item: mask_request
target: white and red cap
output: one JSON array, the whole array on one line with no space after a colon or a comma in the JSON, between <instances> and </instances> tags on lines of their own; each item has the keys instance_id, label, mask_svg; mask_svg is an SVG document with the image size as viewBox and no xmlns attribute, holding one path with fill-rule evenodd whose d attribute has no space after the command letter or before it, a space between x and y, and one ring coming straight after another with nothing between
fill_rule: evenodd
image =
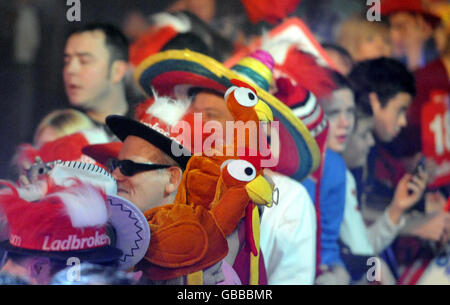
<instances>
[{"instance_id":1,"label":"white and red cap","mask_svg":"<svg viewBox=\"0 0 450 305\"><path fill-rule=\"evenodd\" d=\"M318 102L316 96L305 88L302 84L298 83L295 86L290 79L281 77L276 81L278 92L274 95L288 106L289 106L295 115L302 120L307 127L311 134L315 139L319 147L322 156L321 160L321 164L323 163L329 126L327 117L324 113L323 109ZM317 176L320 172L320 168L312 174Z\"/></svg>"},{"instance_id":2,"label":"white and red cap","mask_svg":"<svg viewBox=\"0 0 450 305\"><path fill-rule=\"evenodd\" d=\"M138 106L136 111L135 120L130 119L123 116L111 115L106 118L106 123L112 132L123 142L127 137L131 135L139 137L147 141L158 148L169 156L174 160L184 169L191 155L191 147L186 147L184 143L190 143L193 136L193 118L191 114L186 114L188 108L190 104L190 100L176 99L158 95L154 93L155 98L146 101ZM188 128L188 133L183 129ZM198 131L202 132L202 128Z\"/></svg>"},{"instance_id":3,"label":"white and red cap","mask_svg":"<svg viewBox=\"0 0 450 305\"><path fill-rule=\"evenodd\" d=\"M8 184L12 191L0 194L0 205L7 205L10 200L20 200L23 204L23 209L30 207L36 210L35 202L42 203L54 200L52 196L57 196L61 197L69 208L79 204L80 217L87 220L96 215L102 215L101 221L93 222L94 228L90 229L82 228L82 232L90 236L82 236L75 234L79 225L74 224L73 230L66 222L61 226L48 222L48 224L55 227L59 234L67 234L67 239L65 235L58 237L52 235L54 239L62 240L61 245L71 251L82 245L77 241L81 238L87 238L86 242L90 242L90 237L101 238L106 231L111 246L119 249L121 254L118 258L119 268L128 269L138 263L144 256L150 242L150 231L145 217L141 211L130 202L116 195L117 191L116 181L106 170L94 164L76 161L58 161L52 163L49 172L42 176L33 184L18 188ZM19 239L11 235L9 247L13 250L34 249L33 251L49 251L52 257L58 247L51 247L53 240L48 237L44 249L42 249L42 241L32 235L27 239L22 238L16 231L17 226L13 224L10 233L20 237ZM29 221L23 217L24 233L27 228L39 237L48 230L40 226L32 227L32 223L38 223L43 220L38 218L33 221L34 213ZM61 189L68 193L64 196L59 195ZM55 256L64 258L66 254L58 254ZM107 207L99 213L99 207ZM21 240L20 245L16 244L17 240ZM72 207L68 212L75 211ZM50 256L48 252L43 256ZM40 207L49 207L47 204ZM84 190L92 190L88 193ZM16 217L21 217L19 213Z\"/></svg>"},{"instance_id":4,"label":"white and red cap","mask_svg":"<svg viewBox=\"0 0 450 305\"><path fill-rule=\"evenodd\" d=\"M2 242L0 246L7 251L32 255L40 255L59 260L63 260L75 256L83 260L94 262L114 261L122 255L122 251L109 245L110 240L106 232L106 225L109 218L105 195L101 190L78 180L74 180L70 187L56 186L49 177L46 195L37 201L31 202L21 197L18 190L10 183L2 182L3 185L8 186L10 190L2 190L0 197L0 205L7 218L9 227L9 241Z\"/></svg>"}]
</instances>

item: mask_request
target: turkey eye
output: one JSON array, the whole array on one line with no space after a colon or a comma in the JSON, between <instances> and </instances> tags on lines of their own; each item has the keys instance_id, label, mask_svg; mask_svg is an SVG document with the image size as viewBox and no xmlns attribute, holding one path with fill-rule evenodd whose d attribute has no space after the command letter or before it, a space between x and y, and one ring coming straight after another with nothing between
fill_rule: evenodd
<instances>
[{"instance_id":1,"label":"turkey eye","mask_svg":"<svg viewBox=\"0 0 450 305\"><path fill-rule=\"evenodd\" d=\"M245 172L247 176L251 176L253 173L253 169L249 167L247 167L246 169L245 167Z\"/></svg>"},{"instance_id":2,"label":"turkey eye","mask_svg":"<svg viewBox=\"0 0 450 305\"><path fill-rule=\"evenodd\" d=\"M232 160L227 164L227 168L228 172L231 176L237 180L245 182L249 182L256 178L256 171L253 165L247 161L243 160Z\"/></svg>"},{"instance_id":3,"label":"turkey eye","mask_svg":"<svg viewBox=\"0 0 450 305\"><path fill-rule=\"evenodd\" d=\"M239 104L245 107L252 107L256 105L258 100L257 96L255 95L253 91L247 88L241 87L235 89L233 93L235 98Z\"/></svg>"}]
</instances>

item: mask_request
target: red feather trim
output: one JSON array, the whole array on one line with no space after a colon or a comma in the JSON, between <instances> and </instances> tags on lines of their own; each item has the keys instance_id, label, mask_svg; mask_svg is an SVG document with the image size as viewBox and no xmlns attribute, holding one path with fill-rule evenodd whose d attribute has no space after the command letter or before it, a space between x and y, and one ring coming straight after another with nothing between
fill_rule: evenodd
<instances>
[{"instance_id":1,"label":"red feather trim","mask_svg":"<svg viewBox=\"0 0 450 305\"><path fill-rule=\"evenodd\" d=\"M300 84L305 88L313 93L318 99L322 99L332 93L332 91L336 89L336 85L332 79L329 71L325 68L319 65L313 55L306 53L295 48L291 48L288 52L285 62L281 65L276 65L276 69L296 83L294 84Z\"/></svg>"},{"instance_id":2,"label":"red feather trim","mask_svg":"<svg viewBox=\"0 0 450 305\"><path fill-rule=\"evenodd\" d=\"M252 23L257 23L260 21L265 21L270 23L275 24L286 17L289 14L295 11L301 0L279 0L275 1L271 0L242 0L242 4L243 4L249 18Z\"/></svg>"},{"instance_id":3,"label":"red feather trim","mask_svg":"<svg viewBox=\"0 0 450 305\"><path fill-rule=\"evenodd\" d=\"M253 208L256 208L255 204L251 203L250 202L247 206L246 211L246 220L245 218L246 223L247 243L250 247L251 251L254 256L257 256L258 252L258 250L255 243L254 236L253 228L252 224Z\"/></svg>"},{"instance_id":4,"label":"red feather trim","mask_svg":"<svg viewBox=\"0 0 450 305\"><path fill-rule=\"evenodd\" d=\"M239 80L237 79L232 79L231 82L234 86L241 87L243 87L249 89L253 91L256 96L257 94L257 93L255 89L247 83Z\"/></svg>"}]
</instances>

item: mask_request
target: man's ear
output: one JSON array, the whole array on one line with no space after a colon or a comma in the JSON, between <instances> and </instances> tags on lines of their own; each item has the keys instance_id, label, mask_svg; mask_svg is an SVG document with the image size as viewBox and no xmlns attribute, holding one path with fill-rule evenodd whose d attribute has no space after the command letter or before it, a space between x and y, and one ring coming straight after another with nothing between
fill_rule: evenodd
<instances>
[{"instance_id":1,"label":"man's ear","mask_svg":"<svg viewBox=\"0 0 450 305\"><path fill-rule=\"evenodd\" d=\"M29 273L31 279L38 284L46 284L50 280L51 272L51 263L49 258L43 257L34 257L30 259L30 260L28 268L29 268Z\"/></svg>"},{"instance_id":2,"label":"man's ear","mask_svg":"<svg viewBox=\"0 0 450 305\"><path fill-rule=\"evenodd\" d=\"M175 166L173 166L167 169L167 173L169 174L169 179L167 183L166 182L165 191L167 196L177 191L177 190L182 178L182 171L179 167Z\"/></svg>"},{"instance_id":3,"label":"man's ear","mask_svg":"<svg viewBox=\"0 0 450 305\"><path fill-rule=\"evenodd\" d=\"M378 97L376 93L372 92L370 93L369 94L369 102L371 106L372 110L372 111L374 114L378 112L382 107L381 102L380 102Z\"/></svg>"},{"instance_id":4,"label":"man's ear","mask_svg":"<svg viewBox=\"0 0 450 305\"><path fill-rule=\"evenodd\" d=\"M125 61L121 60L118 60L114 61L111 67L111 78L114 84L116 84L120 82L125 76L129 67L128 63Z\"/></svg>"}]
</instances>

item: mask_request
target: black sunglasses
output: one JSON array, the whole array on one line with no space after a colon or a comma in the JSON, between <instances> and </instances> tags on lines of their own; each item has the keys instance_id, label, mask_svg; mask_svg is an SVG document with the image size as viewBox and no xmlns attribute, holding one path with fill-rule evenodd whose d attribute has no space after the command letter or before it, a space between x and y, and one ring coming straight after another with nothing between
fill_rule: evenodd
<instances>
[{"instance_id":1,"label":"black sunglasses","mask_svg":"<svg viewBox=\"0 0 450 305\"><path fill-rule=\"evenodd\" d=\"M138 173L145 171L149 171L154 170L168 168L172 165L155 164L151 163L137 163L130 160L119 160L112 158L107 161L108 170L112 173L118 166L121 173L126 176L133 176Z\"/></svg>"}]
</instances>

